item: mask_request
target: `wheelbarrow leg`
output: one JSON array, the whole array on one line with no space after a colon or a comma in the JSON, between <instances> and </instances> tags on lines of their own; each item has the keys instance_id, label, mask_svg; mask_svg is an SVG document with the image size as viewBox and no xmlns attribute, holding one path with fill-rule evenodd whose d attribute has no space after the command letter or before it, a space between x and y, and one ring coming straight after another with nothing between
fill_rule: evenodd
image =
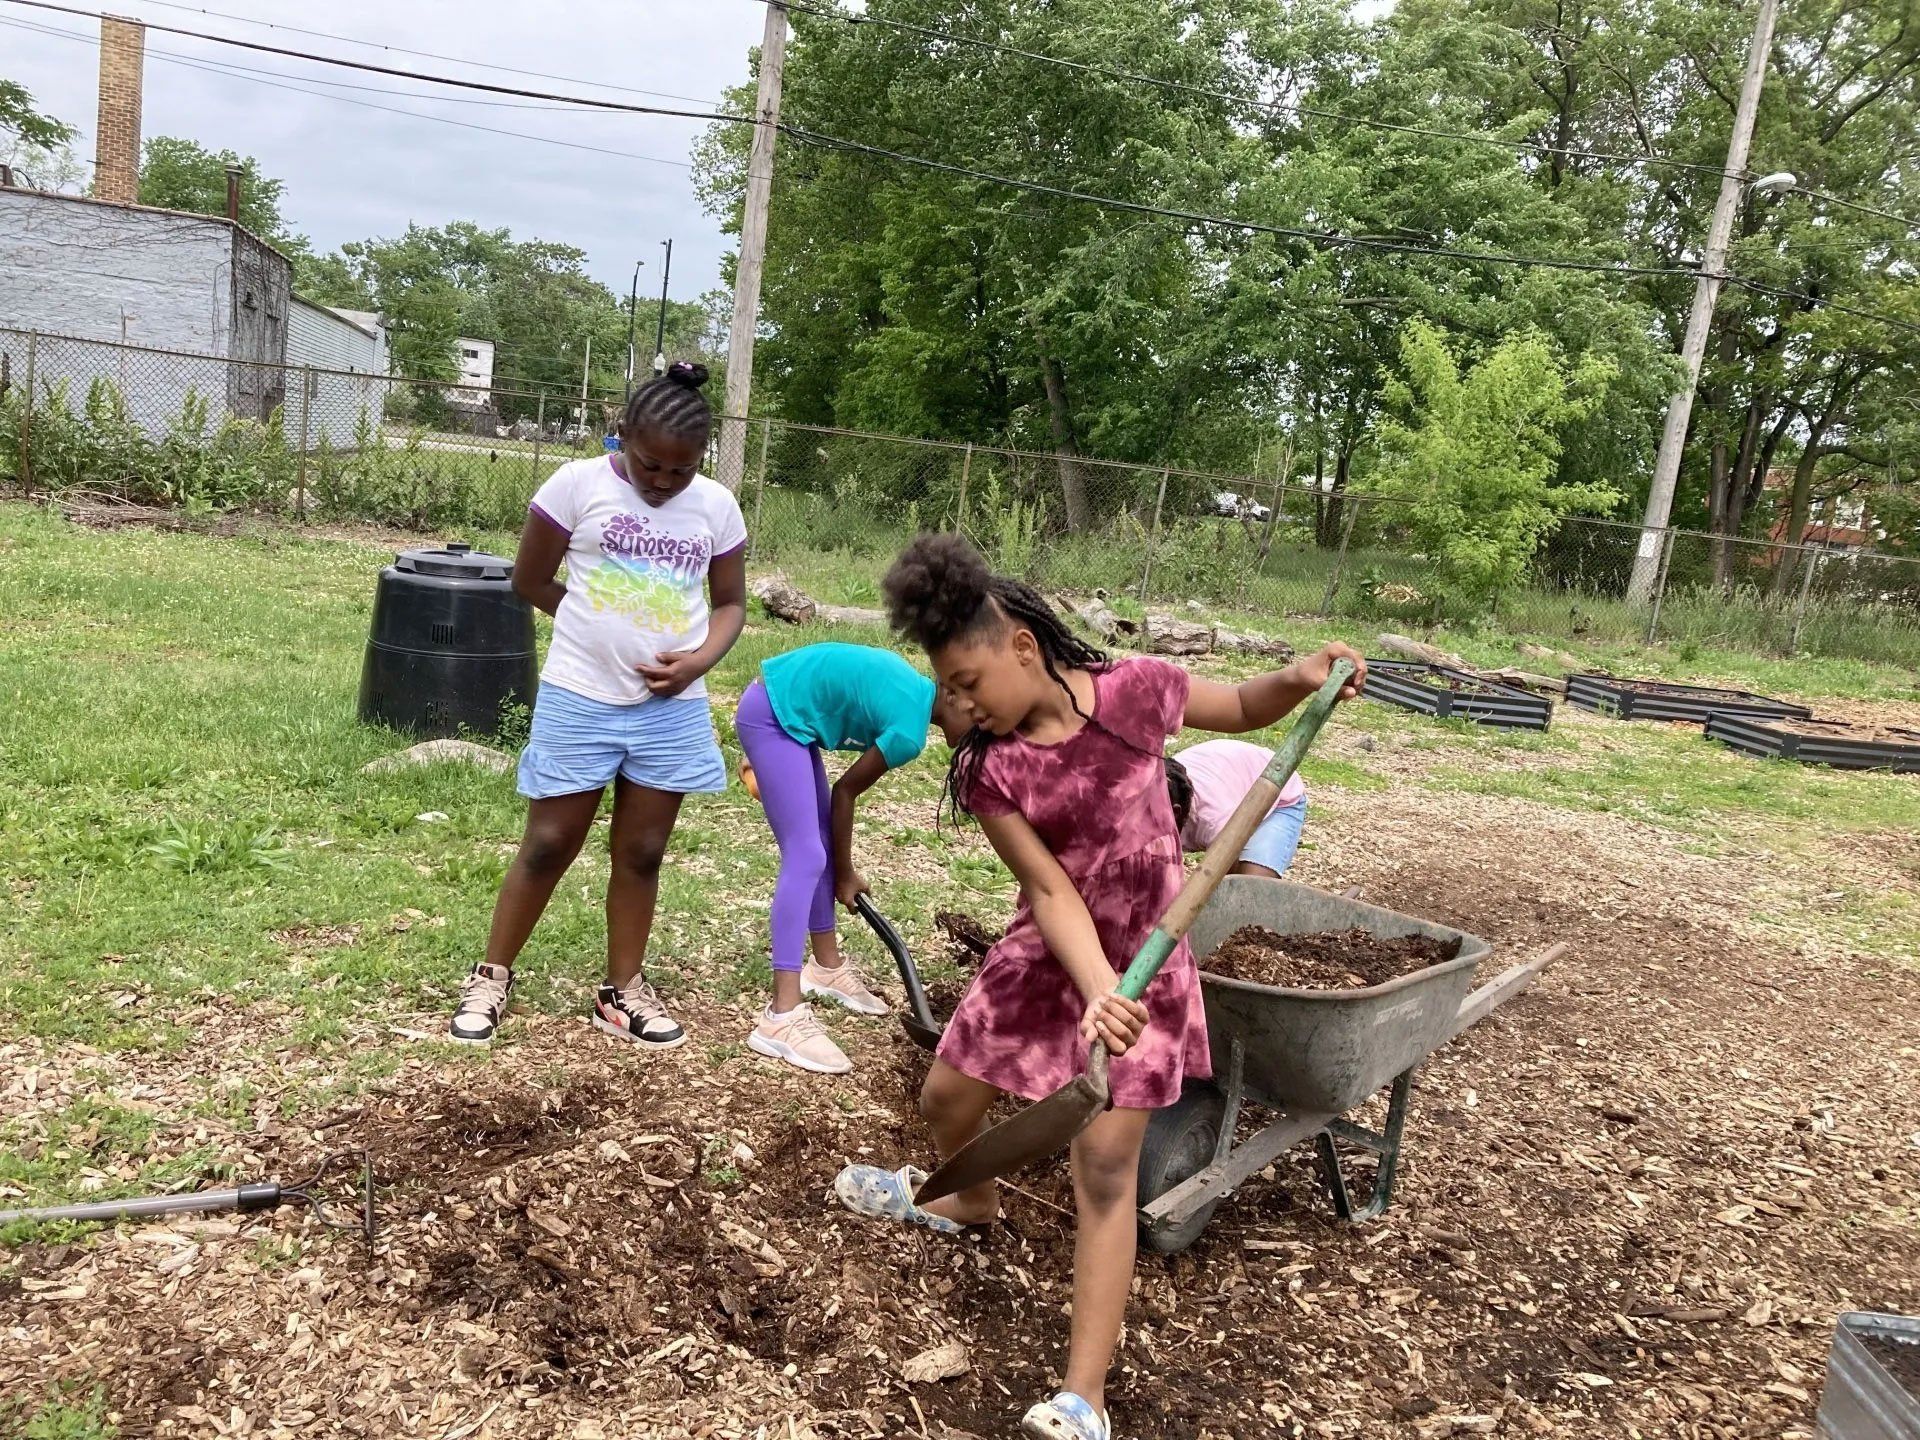
<instances>
[{"instance_id":1,"label":"wheelbarrow leg","mask_svg":"<svg viewBox=\"0 0 1920 1440\"><path fill-rule=\"evenodd\" d=\"M1376 1218L1388 1208L1392 1198L1413 1072L1412 1067L1394 1078L1385 1129L1377 1133L1343 1119L1333 1121L1315 1137L1320 1160L1337 1215L1343 1220L1362 1221ZM1378 1158L1376 1176L1366 1204L1357 1211L1352 1204L1335 1141L1340 1139L1374 1152Z\"/></svg>"},{"instance_id":2,"label":"wheelbarrow leg","mask_svg":"<svg viewBox=\"0 0 1920 1440\"><path fill-rule=\"evenodd\" d=\"M1240 1039L1236 1036L1229 1041L1229 1059L1226 1083L1223 1089L1225 1104L1212 1161L1216 1165L1224 1161L1232 1150L1243 1097L1244 1073L1244 1048Z\"/></svg>"}]
</instances>

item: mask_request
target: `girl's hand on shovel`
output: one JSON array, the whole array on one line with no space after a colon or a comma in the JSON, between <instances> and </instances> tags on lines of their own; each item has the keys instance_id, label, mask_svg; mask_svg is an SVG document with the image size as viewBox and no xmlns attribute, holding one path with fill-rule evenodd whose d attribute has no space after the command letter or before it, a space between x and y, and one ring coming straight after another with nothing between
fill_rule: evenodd
<instances>
[{"instance_id":1,"label":"girl's hand on shovel","mask_svg":"<svg viewBox=\"0 0 1920 1440\"><path fill-rule=\"evenodd\" d=\"M1082 1039L1090 1044L1096 1041L1103 1041L1112 1056L1124 1055L1138 1040L1149 1020L1149 1012L1141 1002L1129 999L1110 991L1094 999L1088 1006L1081 1025Z\"/></svg>"}]
</instances>

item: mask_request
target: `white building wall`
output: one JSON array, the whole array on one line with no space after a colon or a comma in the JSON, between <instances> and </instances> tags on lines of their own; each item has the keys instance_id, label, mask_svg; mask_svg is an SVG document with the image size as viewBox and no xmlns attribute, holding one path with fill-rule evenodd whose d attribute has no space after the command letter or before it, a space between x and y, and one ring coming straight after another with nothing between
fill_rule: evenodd
<instances>
[{"instance_id":1,"label":"white building wall","mask_svg":"<svg viewBox=\"0 0 1920 1440\"><path fill-rule=\"evenodd\" d=\"M311 449L323 441L336 451L354 448L363 432L376 435L381 425L385 395L386 354L383 337L376 327L374 334L331 310L294 296L289 308L287 359L290 369L286 426L291 441L303 436ZM304 415L299 397L304 384L307 408Z\"/></svg>"}]
</instances>

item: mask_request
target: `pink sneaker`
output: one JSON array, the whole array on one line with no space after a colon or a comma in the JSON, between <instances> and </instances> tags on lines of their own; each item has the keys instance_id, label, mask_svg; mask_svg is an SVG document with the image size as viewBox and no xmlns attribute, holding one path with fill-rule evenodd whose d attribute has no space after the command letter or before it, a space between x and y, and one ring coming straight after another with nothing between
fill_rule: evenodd
<instances>
[{"instance_id":1,"label":"pink sneaker","mask_svg":"<svg viewBox=\"0 0 1920 1440\"><path fill-rule=\"evenodd\" d=\"M814 1015L810 1006L803 1003L784 1016L777 1017L765 1010L748 1040L749 1048L758 1054L782 1060L804 1071L823 1074L843 1074L852 1070L851 1062Z\"/></svg>"},{"instance_id":2,"label":"pink sneaker","mask_svg":"<svg viewBox=\"0 0 1920 1440\"><path fill-rule=\"evenodd\" d=\"M858 1014L876 1016L888 1013L888 1004L864 984L851 961L843 960L839 966L830 968L819 966L809 957L804 963L801 974L801 989L804 996L828 1000Z\"/></svg>"}]
</instances>

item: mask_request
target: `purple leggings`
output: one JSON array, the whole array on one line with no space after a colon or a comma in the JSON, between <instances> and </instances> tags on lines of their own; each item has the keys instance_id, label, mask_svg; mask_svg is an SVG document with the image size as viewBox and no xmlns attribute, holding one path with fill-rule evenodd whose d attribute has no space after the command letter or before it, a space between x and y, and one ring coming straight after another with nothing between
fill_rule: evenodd
<instances>
[{"instance_id":1,"label":"purple leggings","mask_svg":"<svg viewBox=\"0 0 1920 1440\"><path fill-rule=\"evenodd\" d=\"M772 969L797 973L802 968L809 934L834 931L834 879L830 851L831 797L820 748L794 740L778 723L761 680L755 679L742 696L736 712L736 735L756 775L761 799L782 858L771 907Z\"/></svg>"}]
</instances>

